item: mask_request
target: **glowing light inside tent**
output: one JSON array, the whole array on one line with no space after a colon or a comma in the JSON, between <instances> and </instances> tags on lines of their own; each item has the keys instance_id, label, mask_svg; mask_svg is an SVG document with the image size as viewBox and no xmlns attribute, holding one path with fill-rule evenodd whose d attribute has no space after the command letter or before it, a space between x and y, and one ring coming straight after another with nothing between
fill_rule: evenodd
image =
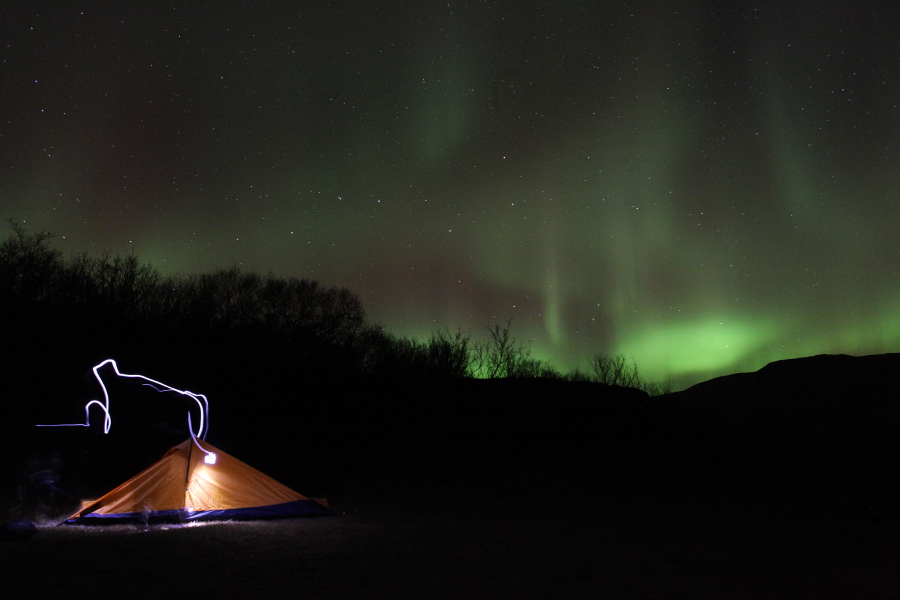
<instances>
[{"instance_id":1,"label":"glowing light inside tent","mask_svg":"<svg viewBox=\"0 0 900 600\"><path fill-rule=\"evenodd\" d=\"M108 433L111 428L110 400L108 391L99 373L99 369L108 364L112 365L114 372L120 377L141 379L149 383L144 384L160 392L172 392L189 397L198 403L200 411L200 423L197 433L194 432L191 420L190 412L188 412L188 423L191 436L198 448L206 454L205 459L206 464L215 464L216 460L215 454L204 449L197 443L197 438L205 439L208 429L208 419L209 407L208 400L205 395L195 393L185 390L181 390L139 374L127 374L120 372L116 360L108 359L93 367L93 372L102 389L104 401L92 400L85 405L86 418L85 423L69 424L37 425L40 427L83 426L90 426L90 406L95 405L99 406L104 413L104 434Z\"/></svg>"}]
</instances>

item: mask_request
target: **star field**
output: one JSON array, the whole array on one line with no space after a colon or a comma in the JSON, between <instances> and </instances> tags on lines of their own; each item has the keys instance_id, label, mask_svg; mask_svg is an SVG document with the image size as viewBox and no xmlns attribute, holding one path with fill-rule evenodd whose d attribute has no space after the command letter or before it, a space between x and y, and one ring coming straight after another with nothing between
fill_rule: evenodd
<instances>
[{"instance_id":1,"label":"star field","mask_svg":"<svg viewBox=\"0 0 900 600\"><path fill-rule=\"evenodd\" d=\"M371 319L396 334L420 336L444 327L482 334L486 326L512 319L512 334L561 370L584 366L595 352L624 352L651 378L672 377L677 388L719 374L758 368L771 360L822 353L866 354L900 350L900 111L900 19L890 4L658 2L641 5L580 2L345 2L245 4L227 1L213 5L170 3L118 8L33 3L3 10L0 52L0 207L31 229L50 228L63 252L134 251L163 272L189 272L232 266L346 286L359 294Z\"/></svg>"}]
</instances>

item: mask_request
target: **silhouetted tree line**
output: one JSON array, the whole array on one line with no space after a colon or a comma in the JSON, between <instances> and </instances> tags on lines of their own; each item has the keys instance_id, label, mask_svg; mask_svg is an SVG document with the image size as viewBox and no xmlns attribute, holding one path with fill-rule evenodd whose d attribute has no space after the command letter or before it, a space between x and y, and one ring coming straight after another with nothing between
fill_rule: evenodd
<instances>
[{"instance_id":1,"label":"silhouetted tree line","mask_svg":"<svg viewBox=\"0 0 900 600\"><path fill-rule=\"evenodd\" d=\"M330 370L397 378L425 377L430 378L548 378L598 382L642 389L654 395L670 392L669 387L642 380L635 365L621 356L595 356L589 372L560 373L548 363L532 357L530 348L510 336L511 322L489 328L487 340L477 341L462 332L436 331L426 341L395 336L368 322L361 301L352 291L341 287L325 287L309 279L285 278L242 271L236 267L189 275L163 275L150 265L142 264L133 252L123 256L78 254L67 260L50 245L53 236L47 230L29 234L21 225L11 221L14 233L0 242L0 299L5 307L40 309L70 318L117 324L121 328L148 328L159 333L180 332L255 343L258 348L277 348L279 353L290 353L309 366L327 362Z\"/></svg>"},{"instance_id":2,"label":"silhouetted tree line","mask_svg":"<svg viewBox=\"0 0 900 600\"><path fill-rule=\"evenodd\" d=\"M142 264L134 253L113 256L108 253L92 256L86 253L64 260L60 252L50 246L52 235L45 231L29 234L19 224L13 223L14 234L0 243L0 296L6 304L54 307L69 313L87 314L165 329L187 328L192 331L260 332L270 337L294 342L316 342L327 345L347 345L358 339L367 327L363 307L357 296L345 288L325 287L307 279L281 278L242 271L236 267L197 274L164 276L150 265Z\"/></svg>"}]
</instances>

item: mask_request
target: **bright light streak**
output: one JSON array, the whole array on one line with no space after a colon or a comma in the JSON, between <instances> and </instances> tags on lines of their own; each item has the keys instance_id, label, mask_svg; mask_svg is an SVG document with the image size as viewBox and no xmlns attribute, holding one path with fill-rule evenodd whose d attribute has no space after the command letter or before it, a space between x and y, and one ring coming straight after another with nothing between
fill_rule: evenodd
<instances>
[{"instance_id":1,"label":"bright light streak","mask_svg":"<svg viewBox=\"0 0 900 600\"><path fill-rule=\"evenodd\" d=\"M190 431L192 440L197 447L199 449L206 454L204 461L208 464L215 464L216 460L216 456L214 452L207 451L201 446L193 432L193 429L191 421L191 416L189 411L188 415L188 419L189 431Z\"/></svg>"},{"instance_id":2,"label":"bright light streak","mask_svg":"<svg viewBox=\"0 0 900 600\"><path fill-rule=\"evenodd\" d=\"M108 433L111 427L110 400L107 389L98 371L103 366L110 364L117 375L121 377L141 379L149 383L144 384L160 392L172 392L189 397L197 403L200 409L200 424L196 435L191 424L190 411L188 415L188 423L191 436L196 442L196 438L205 439L208 429L208 417L209 407L207 398L203 395L184 390L180 390L139 374L126 374L119 371L117 363L112 359L108 359L93 367L93 372L102 389L104 401L92 400L85 405L86 417L85 423L71 424L39 425L37 427L78 426L90 426L90 407L96 404L104 413L104 434ZM207 454L206 462L214 465L216 455L200 448ZM214 456L210 462L210 455Z\"/></svg>"}]
</instances>

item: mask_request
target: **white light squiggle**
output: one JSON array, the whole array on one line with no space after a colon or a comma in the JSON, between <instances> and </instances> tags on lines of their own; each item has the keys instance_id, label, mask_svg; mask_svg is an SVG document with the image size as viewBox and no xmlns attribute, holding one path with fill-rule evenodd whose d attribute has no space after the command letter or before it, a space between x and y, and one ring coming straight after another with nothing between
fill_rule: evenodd
<instances>
[{"instance_id":1,"label":"white light squiggle","mask_svg":"<svg viewBox=\"0 0 900 600\"><path fill-rule=\"evenodd\" d=\"M197 441L198 437L205 440L208 429L208 420L209 404L205 395L177 389L160 382L138 374L129 374L121 373L115 360L108 359L93 367L93 372L103 391L104 401L92 400L85 405L86 418L85 423L71 424L37 425L39 427L90 426L90 407L95 404L104 411L104 434L108 433L111 428L110 399L107 389L98 371L103 366L111 364L116 374L121 377L141 379L149 383L144 384L160 392L174 392L188 397L196 401L200 409L200 423L197 434L194 433L191 421L190 412L188 414L188 423L191 436L198 448L206 454L205 460L209 464L215 464L215 454L202 448Z\"/></svg>"},{"instance_id":2,"label":"white light squiggle","mask_svg":"<svg viewBox=\"0 0 900 600\"><path fill-rule=\"evenodd\" d=\"M213 452L205 450L199 443L196 436L194 435L191 420L191 416L189 411L188 416L189 431L190 431L192 440L197 447L203 452L205 453L204 461L208 464L215 464L216 460L216 454Z\"/></svg>"}]
</instances>

